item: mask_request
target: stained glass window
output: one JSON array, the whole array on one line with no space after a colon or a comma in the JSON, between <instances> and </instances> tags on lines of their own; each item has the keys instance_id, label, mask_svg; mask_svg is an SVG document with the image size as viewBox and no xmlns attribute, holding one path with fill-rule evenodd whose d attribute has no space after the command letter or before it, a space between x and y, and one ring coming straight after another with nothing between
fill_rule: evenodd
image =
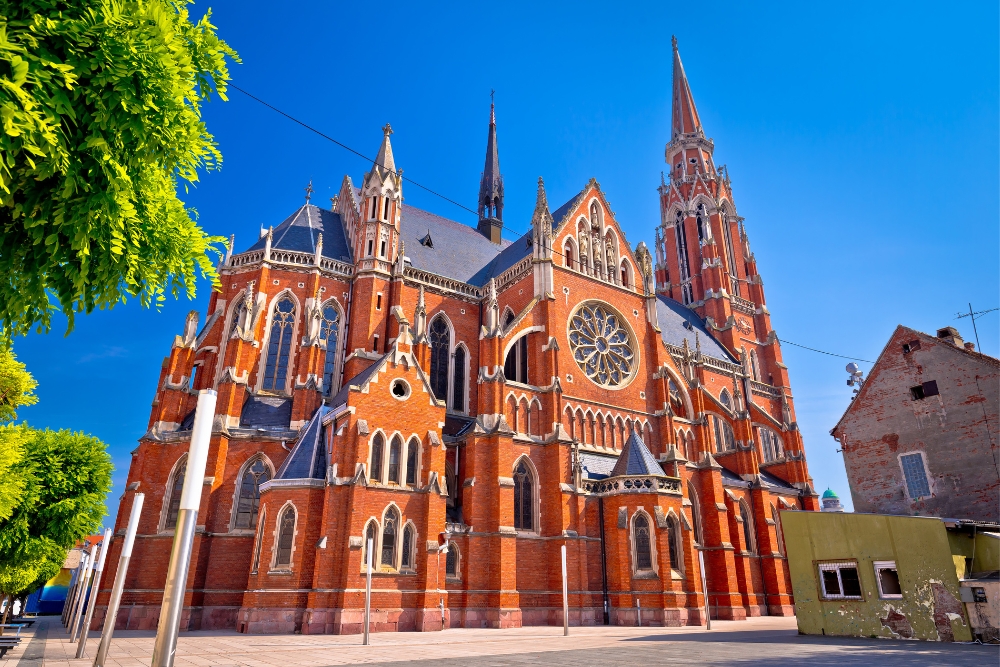
<instances>
[{"instance_id":1,"label":"stained glass window","mask_svg":"<svg viewBox=\"0 0 1000 667\"><path fill-rule=\"evenodd\" d=\"M632 377L636 361L631 334L619 315L601 303L588 302L580 306L570 321L569 342L575 361L588 377L599 385L610 387L624 386Z\"/></svg>"},{"instance_id":2,"label":"stained glass window","mask_svg":"<svg viewBox=\"0 0 1000 667\"><path fill-rule=\"evenodd\" d=\"M418 451L419 453L420 442L416 438L412 438L407 445L406 466L406 485L415 485L417 481Z\"/></svg>"},{"instance_id":3,"label":"stained glass window","mask_svg":"<svg viewBox=\"0 0 1000 667\"><path fill-rule=\"evenodd\" d=\"M323 387L326 395L332 395L335 387L335 371L340 321L339 310L331 304L326 306L323 310L323 315L320 327L320 336L326 347L324 360Z\"/></svg>"},{"instance_id":4,"label":"stained glass window","mask_svg":"<svg viewBox=\"0 0 1000 667\"><path fill-rule=\"evenodd\" d=\"M293 507L289 506L282 513L279 520L279 531L275 564L278 567L285 567L290 566L294 534L295 520L295 511Z\"/></svg>"},{"instance_id":5,"label":"stained glass window","mask_svg":"<svg viewBox=\"0 0 1000 667\"><path fill-rule=\"evenodd\" d=\"M634 521L634 542L636 570L648 570L652 568L651 540L649 521L645 515L639 514Z\"/></svg>"},{"instance_id":6,"label":"stained glass window","mask_svg":"<svg viewBox=\"0 0 1000 667\"><path fill-rule=\"evenodd\" d=\"M429 331L429 338L431 345L430 381L435 397L441 400L447 400L448 390L448 379L450 347L451 345L450 332L444 318L439 316L432 321Z\"/></svg>"},{"instance_id":7,"label":"stained glass window","mask_svg":"<svg viewBox=\"0 0 1000 667\"><path fill-rule=\"evenodd\" d=\"M514 525L516 529L529 531L534 530L533 491L533 479L531 471L525 461L521 460L514 472Z\"/></svg>"},{"instance_id":8,"label":"stained glass window","mask_svg":"<svg viewBox=\"0 0 1000 667\"><path fill-rule=\"evenodd\" d=\"M287 297L280 300L275 307L272 320L268 344L264 376L262 389L272 391L285 391L292 340L295 312L295 306L293 301Z\"/></svg>"},{"instance_id":9,"label":"stained glass window","mask_svg":"<svg viewBox=\"0 0 1000 667\"><path fill-rule=\"evenodd\" d=\"M399 518L394 508L386 514L384 521L382 537L381 557L380 564L394 569L396 560L396 546Z\"/></svg>"},{"instance_id":10,"label":"stained glass window","mask_svg":"<svg viewBox=\"0 0 1000 667\"><path fill-rule=\"evenodd\" d=\"M170 495L165 525L165 529L173 529L176 527L180 502L186 473L187 455L178 466L174 475L170 490Z\"/></svg>"},{"instance_id":11,"label":"stained glass window","mask_svg":"<svg viewBox=\"0 0 1000 667\"><path fill-rule=\"evenodd\" d=\"M380 433L375 435L372 442L371 463L371 471L369 476L369 480L375 482L382 482L382 468L384 444L384 438Z\"/></svg>"},{"instance_id":12,"label":"stained glass window","mask_svg":"<svg viewBox=\"0 0 1000 667\"><path fill-rule=\"evenodd\" d=\"M234 528L253 528L257 522L260 497L259 486L270 479L270 472L262 458L258 458L245 469L241 478Z\"/></svg>"}]
</instances>

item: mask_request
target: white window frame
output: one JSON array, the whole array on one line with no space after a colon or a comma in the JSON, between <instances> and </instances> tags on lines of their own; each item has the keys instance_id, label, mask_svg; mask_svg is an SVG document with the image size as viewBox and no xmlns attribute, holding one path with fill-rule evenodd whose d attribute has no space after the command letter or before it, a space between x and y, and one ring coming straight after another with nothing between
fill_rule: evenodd
<instances>
[{"instance_id":1,"label":"white window frame","mask_svg":"<svg viewBox=\"0 0 1000 667\"><path fill-rule=\"evenodd\" d=\"M899 572L895 561L874 561L873 566L880 599L903 599L902 591L898 594L890 593L884 593L882 587L882 582L880 574L880 570L889 569L896 571L897 581L899 578ZM901 582L900 587L902 590Z\"/></svg>"},{"instance_id":2,"label":"white window frame","mask_svg":"<svg viewBox=\"0 0 1000 667\"><path fill-rule=\"evenodd\" d=\"M823 562L817 564L817 573L819 586L822 600L864 600L863 587L860 583L860 570L857 561L836 561L834 562ZM842 578L840 572L841 568L853 568L858 572L859 584L862 594L857 596L848 596L843 593L844 589ZM825 571L836 571L840 594L828 594L825 588L822 573Z\"/></svg>"}]
</instances>

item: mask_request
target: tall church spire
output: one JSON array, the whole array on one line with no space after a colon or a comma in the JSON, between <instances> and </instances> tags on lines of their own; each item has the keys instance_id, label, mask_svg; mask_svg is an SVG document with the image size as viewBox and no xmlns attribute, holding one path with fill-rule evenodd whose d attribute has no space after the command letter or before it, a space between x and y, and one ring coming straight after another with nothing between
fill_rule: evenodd
<instances>
[{"instance_id":1,"label":"tall church spire","mask_svg":"<svg viewBox=\"0 0 1000 667\"><path fill-rule=\"evenodd\" d=\"M672 36L673 58L673 83L672 106L672 129L671 136L676 137L680 134L703 133L702 127L685 72L679 54L677 38Z\"/></svg>"},{"instance_id":2,"label":"tall church spire","mask_svg":"<svg viewBox=\"0 0 1000 667\"><path fill-rule=\"evenodd\" d=\"M503 200L503 179L500 171L496 132L495 107L491 101L490 120L488 134L485 166L482 174L478 201L479 217L478 229L485 236L498 245L501 241Z\"/></svg>"}]
</instances>

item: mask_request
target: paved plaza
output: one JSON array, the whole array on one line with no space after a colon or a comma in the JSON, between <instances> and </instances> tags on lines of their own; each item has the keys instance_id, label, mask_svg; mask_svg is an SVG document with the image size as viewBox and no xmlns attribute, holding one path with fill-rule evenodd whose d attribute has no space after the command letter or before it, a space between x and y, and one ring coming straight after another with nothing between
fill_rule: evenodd
<instances>
[{"instance_id":1,"label":"paved plaza","mask_svg":"<svg viewBox=\"0 0 1000 667\"><path fill-rule=\"evenodd\" d=\"M433 665L447 659L447 665L461 666L552 665L587 666L627 661L631 664L656 665L728 665L780 667L807 664L811 667L874 665L878 667L940 665L983 667L1000 663L1000 647L976 645L798 636L794 618L763 618L742 622L714 622L712 631L686 628L612 627L572 628L568 639L558 627L532 627L509 630L450 630L434 633L373 633L371 646L361 646L361 636L243 635L228 630L181 633L175 660L175 667L317 667L353 664ZM74 660L75 650L57 616L41 620L33 630L21 634L26 640L0 663L0 667L89 667L96 652L98 637L90 638L87 659ZM155 633L147 631L118 631L109 655L108 667L149 667Z\"/></svg>"}]
</instances>

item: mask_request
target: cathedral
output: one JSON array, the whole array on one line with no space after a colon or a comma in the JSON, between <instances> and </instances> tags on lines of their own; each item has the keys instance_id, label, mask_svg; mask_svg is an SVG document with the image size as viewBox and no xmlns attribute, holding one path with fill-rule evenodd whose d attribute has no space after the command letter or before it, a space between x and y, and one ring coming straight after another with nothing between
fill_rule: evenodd
<instances>
[{"instance_id":1,"label":"cathedral","mask_svg":"<svg viewBox=\"0 0 1000 667\"><path fill-rule=\"evenodd\" d=\"M373 166L357 182L346 176L327 210L309 200L240 253L229 246L203 321L192 311L162 365L148 427L134 452L115 527L122 534L136 491L147 496L116 627L156 628L199 389L215 389L218 399L181 628L230 628L245 633L362 633L367 560L372 560L372 631L562 624L561 546L567 549L570 624L704 625L707 620L794 613L779 514L782 509L817 510L789 380L743 220L737 213L726 168L716 164L673 41L672 129L666 148L654 247L628 241L598 182L592 179L567 202L552 209L541 178L528 234L504 239L504 187L493 107L478 200L479 224L471 227L407 205L387 126ZM100 626L110 590L100 590L95 627ZM108 563L118 563L116 539Z\"/></svg>"}]
</instances>

